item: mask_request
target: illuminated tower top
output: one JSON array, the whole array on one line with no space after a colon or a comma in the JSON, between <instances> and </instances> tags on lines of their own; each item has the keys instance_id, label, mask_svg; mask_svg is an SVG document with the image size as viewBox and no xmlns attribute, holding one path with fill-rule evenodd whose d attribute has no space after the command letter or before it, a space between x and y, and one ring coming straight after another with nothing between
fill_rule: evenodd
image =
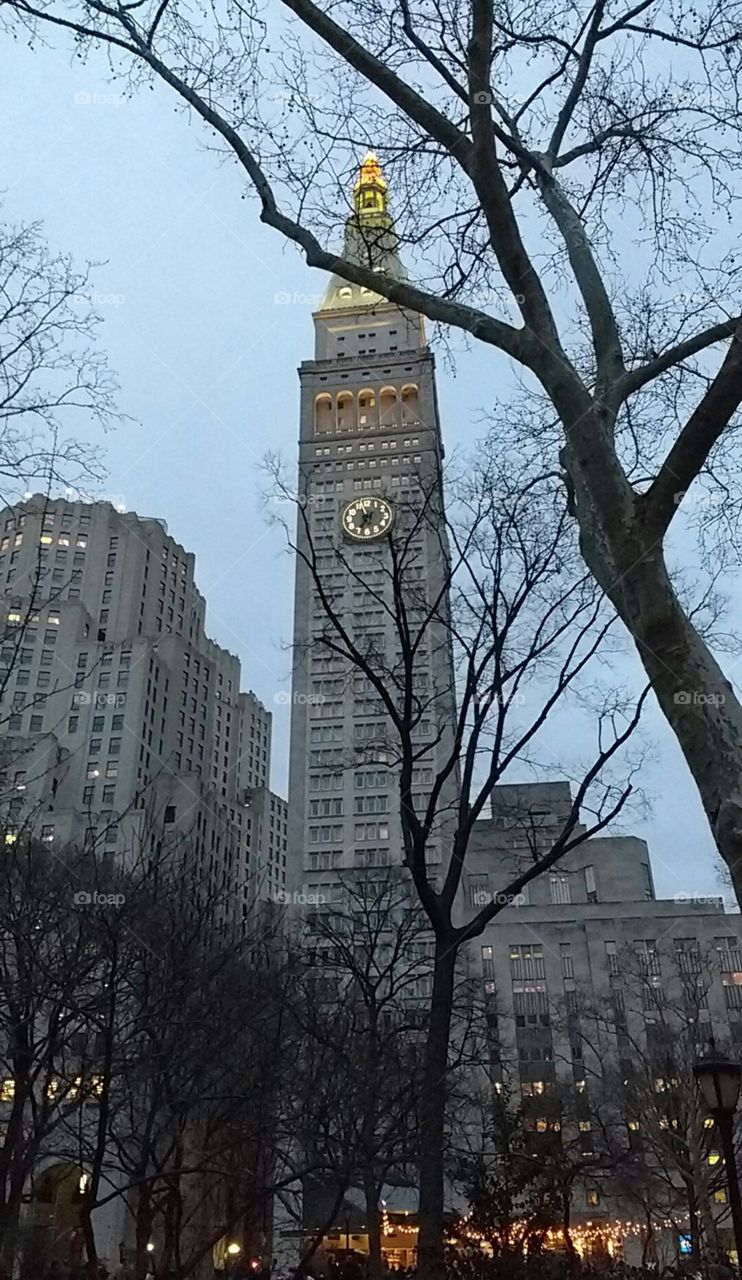
<instances>
[{"instance_id":1,"label":"illuminated tower top","mask_svg":"<svg viewBox=\"0 0 742 1280\"><path fill-rule=\"evenodd\" d=\"M376 154L369 150L361 163L359 175L353 189L354 211L346 221L343 256L350 261L401 280L406 279L406 272L399 257L397 236L393 220L389 212L388 186ZM379 294L348 282L337 274L331 278L320 307L320 311L347 309L376 305L382 300Z\"/></svg>"}]
</instances>

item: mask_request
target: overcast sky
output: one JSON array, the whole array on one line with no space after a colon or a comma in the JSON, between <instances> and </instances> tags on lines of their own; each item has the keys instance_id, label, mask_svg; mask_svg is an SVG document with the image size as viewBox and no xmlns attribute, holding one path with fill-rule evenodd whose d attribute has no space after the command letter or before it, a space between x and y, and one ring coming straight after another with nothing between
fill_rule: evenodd
<instances>
[{"instance_id":1,"label":"overcast sky","mask_svg":"<svg viewBox=\"0 0 742 1280\"><path fill-rule=\"evenodd\" d=\"M298 426L298 362L313 355L312 309L324 287L324 278L304 266L296 250L261 225L234 166L207 150L203 127L180 112L163 89L144 90L131 101L104 79L101 65L73 63L67 53L4 44L0 88L0 182L7 221L42 220L49 246L98 263L93 278L100 312L105 316L102 339L121 384L120 407L135 420L104 439L109 475L102 494L141 514L164 518L172 535L197 556L197 584L207 600L209 634L241 658L244 682L274 711L273 787L285 794L288 710L283 699L289 686L292 567L278 531L266 519L260 463L268 447L294 459ZM653 802L649 813L632 819L629 828L649 841L659 895L721 892L712 844L701 808L677 746L659 714L652 712L646 723L656 759L642 780ZM438 366L443 431L447 449L468 444L481 432L481 418L507 374L503 360L490 349L468 350L455 334L456 369Z\"/></svg>"}]
</instances>

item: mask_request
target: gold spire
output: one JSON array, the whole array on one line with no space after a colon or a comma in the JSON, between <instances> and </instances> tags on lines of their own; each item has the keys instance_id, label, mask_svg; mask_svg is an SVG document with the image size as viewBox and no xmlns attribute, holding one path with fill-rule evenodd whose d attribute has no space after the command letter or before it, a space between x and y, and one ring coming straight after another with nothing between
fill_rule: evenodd
<instances>
[{"instance_id":1,"label":"gold spire","mask_svg":"<svg viewBox=\"0 0 742 1280\"><path fill-rule=\"evenodd\" d=\"M358 179L354 186L354 203L357 216L361 219L368 214L388 214L388 187L375 151L369 150L363 158Z\"/></svg>"}]
</instances>

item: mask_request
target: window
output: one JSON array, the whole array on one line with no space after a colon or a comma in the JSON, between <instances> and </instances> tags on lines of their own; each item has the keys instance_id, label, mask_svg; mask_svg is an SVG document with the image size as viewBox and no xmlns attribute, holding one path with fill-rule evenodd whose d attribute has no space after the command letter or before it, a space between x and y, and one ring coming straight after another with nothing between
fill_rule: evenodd
<instances>
[{"instance_id":1,"label":"window","mask_svg":"<svg viewBox=\"0 0 742 1280\"><path fill-rule=\"evenodd\" d=\"M646 900L652 900L655 896L650 864L648 863L641 863L644 881L644 889Z\"/></svg>"},{"instance_id":2,"label":"window","mask_svg":"<svg viewBox=\"0 0 742 1280\"><path fill-rule=\"evenodd\" d=\"M113 778L117 778L118 774L118 762L109 760L106 767L105 776L108 779Z\"/></svg>"},{"instance_id":3,"label":"window","mask_svg":"<svg viewBox=\"0 0 742 1280\"><path fill-rule=\"evenodd\" d=\"M86 770L86 778L90 779L94 779L98 777L100 773L99 765L97 761L89 761Z\"/></svg>"},{"instance_id":4,"label":"window","mask_svg":"<svg viewBox=\"0 0 742 1280\"><path fill-rule=\"evenodd\" d=\"M600 1192L596 1186L588 1186L586 1189L586 1204L591 1207L599 1206L600 1202Z\"/></svg>"},{"instance_id":5,"label":"window","mask_svg":"<svg viewBox=\"0 0 742 1280\"><path fill-rule=\"evenodd\" d=\"M567 904L571 903L571 892L569 879L567 875L563 873L552 873L549 878L550 884L551 902L554 904Z\"/></svg>"},{"instance_id":6,"label":"window","mask_svg":"<svg viewBox=\"0 0 742 1280\"><path fill-rule=\"evenodd\" d=\"M634 947L644 972L654 976L660 976L660 960L656 945L655 939L640 939L634 941Z\"/></svg>"},{"instance_id":7,"label":"window","mask_svg":"<svg viewBox=\"0 0 742 1280\"><path fill-rule=\"evenodd\" d=\"M563 942L560 946L561 964L563 977L571 979L574 978L574 972L573 959L571 951L571 944Z\"/></svg>"},{"instance_id":8,"label":"window","mask_svg":"<svg viewBox=\"0 0 742 1280\"><path fill-rule=\"evenodd\" d=\"M511 945L510 950L511 974L514 979L543 979L545 975L543 948L541 944L523 944L521 945Z\"/></svg>"},{"instance_id":9,"label":"window","mask_svg":"<svg viewBox=\"0 0 742 1280\"><path fill-rule=\"evenodd\" d=\"M613 976L617 976L619 972L618 963L617 949L615 941L606 941L605 944L606 957L608 965L609 974Z\"/></svg>"},{"instance_id":10,"label":"window","mask_svg":"<svg viewBox=\"0 0 742 1280\"><path fill-rule=\"evenodd\" d=\"M471 908L478 909L488 904L490 900L489 893L489 878L486 872L469 874L468 879L469 904Z\"/></svg>"},{"instance_id":11,"label":"window","mask_svg":"<svg viewBox=\"0 0 742 1280\"><path fill-rule=\"evenodd\" d=\"M596 903L598 899L595 871L594 866L588 866L584 868L585 886L587 899L588 903Z\"/></svg>"},{"instance_id":12,"label":"window","mask_svg":"<svg viewBox=\"0 0 742 1280\"><path fill-rule=\"evenodd\" d=\"M79 720L79 715L70 715L68 720L67 731L71 734L76 732L78 728Z\"/></svg>"},{"instance_id":13,"label":"window","mask_svg":"<svg viewBox=\"0 0 742 1280\"><path fill-rule=\"evenodd\" d=\"M165 807L164 818L164 824L169 825L175 823L176 811L176 807L173 805L168 805Z\"/></svg>"},{"instance_id":14,"label":"window","mask_svg":"<svg viewBox=\"0 0 742 1280\"><path fill-rule=\"evenodd\" d=\"M33 733L42 731L43 725L43 715L32 715L30 718L30 732Z\"/></svg>"}]
</instances>

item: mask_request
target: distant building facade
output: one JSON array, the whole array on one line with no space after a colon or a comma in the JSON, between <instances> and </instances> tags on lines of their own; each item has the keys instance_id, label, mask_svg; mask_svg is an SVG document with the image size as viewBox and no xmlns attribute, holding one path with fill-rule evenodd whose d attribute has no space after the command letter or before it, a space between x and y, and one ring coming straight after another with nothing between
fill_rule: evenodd
<instances>
[{"instance_id":1,"label":"distant building facade","mask_svg":"<svg viewBox=\"0 0 742 1280\"><path fill-rule=\"evenodd\" d=\"M269 791L271 715L253 693L240 691L240 661L204 634L205 602L194 582L195 558L169 535L163 521L117 510L108 502L83 503L38 496L0 513L0 601L5 612L0 660L0 750L5 769L2 792L9 835L26 825L57 850L72 842L125 862L148 842L174 837L189 844L191 855L231 885L237 913L246 915L251 895L275 895L283 889L286 864L286 803Z\"/></svg>"},{"instance_id":2,"label":"distant building facade","mask_svg":"<svg viewBox=\"0 0 742 1280\"><path fill-rule=\"evenodd\" d=\"M633 836L602 836L586 839L523 890L513 906L505 906L473 944L472 964L479 973L487 1024L489 1077L496 1091L509 1090L513 1103L521 1106L538 1150L538 1138L564 1126L563 1140L585 1160L585 1175L576 1183L572 1219L578 1230L611 1233L613 1223L641 1219L639 1207L610 1173L610 1162L599 1158L601 1135L596 1115L613 1101L595 1097L598 1080L630 1085L622 1106L637 1113L625 1115L627 1143L639 1150L642 1142L641 1094L671 1095L676 1086L667 1060L680 1054L701 1056L713 1043L736 1056L742 1049L742 922L737 914L726 914L721 896L694 896L692 889L669 900L656 899L647 843ZM536 851L547 852L562 829L572 803L568 782L497 786L492 795L492 817L477 822L467 860L465 912L471 916L527 867ZM709 1195L724 1238L730 1234L723 1178ZM662 1236L663 1257L675 1257L684 1233L667 1227ZM637 1260L641 1247L637 1226L622 1242L626 1256ZM663 1120L660 1101L655 1107L654 1148L672 1117ZM647 1079L630 1088L639 1057L646 1061ZM707 1158L712 1168L720 1159L712 1143ZM678 1179L678 1217L682 1221L682 1182ZM685 1111L694 1100L683 1096Z\"/></svg>"}]
</instances>

